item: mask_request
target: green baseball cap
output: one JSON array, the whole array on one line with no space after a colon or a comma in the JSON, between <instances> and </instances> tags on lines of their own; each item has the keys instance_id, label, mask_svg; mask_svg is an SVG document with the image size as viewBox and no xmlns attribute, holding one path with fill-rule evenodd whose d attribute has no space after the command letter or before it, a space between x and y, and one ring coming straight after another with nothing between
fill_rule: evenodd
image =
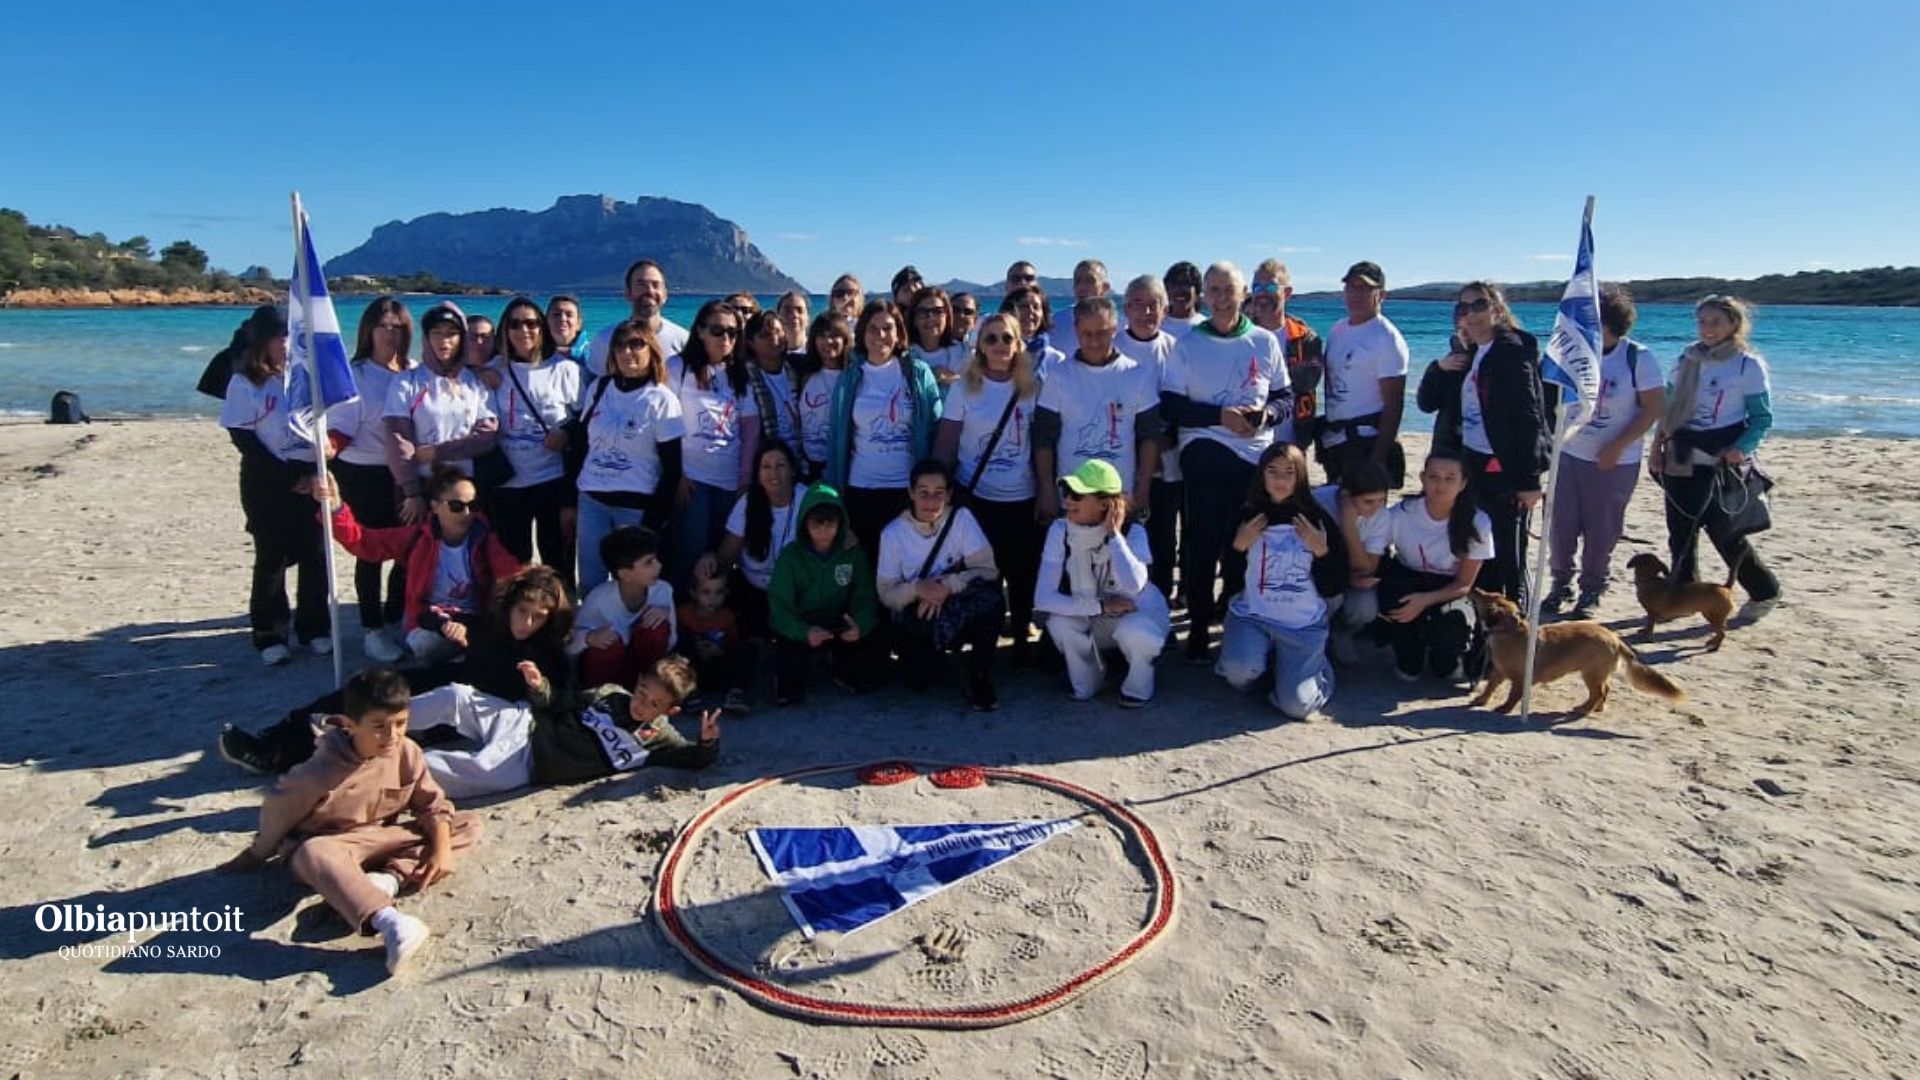
<instances>
[{"instance_id":1,"label":"green baseball cap","mask_svg":"<svg viewBox=\"0 0 1920 1080\"><path fill-rule=\"evenodd\" d=\"M1089 459L1060 481L1070 491L1083 495L1120 495L1123 491L1122 479L1116 468L1109 462L1098 459Z\"/></svg>"}]
</instances>

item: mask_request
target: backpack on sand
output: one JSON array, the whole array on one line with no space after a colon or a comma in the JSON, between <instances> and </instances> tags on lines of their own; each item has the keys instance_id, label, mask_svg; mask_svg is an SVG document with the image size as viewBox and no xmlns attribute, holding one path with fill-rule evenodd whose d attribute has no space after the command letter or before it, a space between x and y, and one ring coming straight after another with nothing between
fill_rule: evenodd
<instances>
[{"instance_id":1,"label":"backpack on sand","mask_svg":"<svg viewBox=\"0 0 1920 1080\"><path fill-rule=\"evenodd\" d=\"M84 410L78 395L70 391L58 391L53 397L50 406L50 417L47 423L64 425L69 424L91 423L92 419Z\"/></svg>"}]
</instances>

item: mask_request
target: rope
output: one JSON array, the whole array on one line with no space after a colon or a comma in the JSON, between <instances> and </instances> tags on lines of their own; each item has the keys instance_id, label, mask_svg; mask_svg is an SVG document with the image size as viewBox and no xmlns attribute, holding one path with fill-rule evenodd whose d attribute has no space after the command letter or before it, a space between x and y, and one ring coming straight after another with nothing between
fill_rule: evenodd
<instances>
[{"instance_id":1,"label":"rope","mask_svg":"<svg viewBox=\"0 0 1920 1080\"><path fill-rule=\"evenodd\" d=\"M964 789L984 786L987 782L984 772L978 766L954 766L931 773L928 778L934 786L945 789Z\"/></svg>"},{"instance_id":2,"label":"rope","mask_svg":"<svg viewBox=\"0 0 1920 1080\"><path fill-rule=\"evenodd\" d=\"M870 764L860 769L856 775L858 780L863 784L877 786L887 786L912 780L919 775L918 770L910 763L902 761L888 761Z\"/></svg>"},{"instance_id":3,"label":"rope","mask_svg":"<svg viewBox=\"0 0 1920 1080\"><path fill-rule=\"evenodd\" d=\"M965 1007L929 1008L877 1005L817 998L780 986L735 967L699 940L685 920L680 904L681 880L687 858L701 836L727 812L754 793L778 784L872 767L842 764L810 768L768 777L741 786L692 818L666 852L654 889L653 914L663 933L696 967L765 1009L827 1023L955 1029L986 1028L1028 1019L1069 1003L1129 965L1172 926L1176 907L1175 879L1156 837L1141 819L1112 799L1062 780L1013 769L979 767L982 779L1035 786L1077 800L1104 817L1135 844L1144 857L1152 895L1147 923L1116 954L1045 991L1017 999Z\"/></svg>"}]
</instances>

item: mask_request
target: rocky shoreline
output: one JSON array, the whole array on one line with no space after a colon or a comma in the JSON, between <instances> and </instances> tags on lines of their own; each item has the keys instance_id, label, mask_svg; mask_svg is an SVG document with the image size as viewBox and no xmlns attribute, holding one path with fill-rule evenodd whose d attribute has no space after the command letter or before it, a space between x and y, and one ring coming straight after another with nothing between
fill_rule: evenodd
<instances>
[{"instance_id":1,"label":"rocky shoreline","mask_svg":"<svg viewBox=\"0 0 1920 1080\"><path fill-rule=\"evenodd\" d=\"M148 288L114 289L61 289L33 288L16 290L0 298L0 308L65 309L119 307L197 306L254 306L279 302L279 297L270 290L250 287L237 290L162 289Z\"/></svg>"}]
</instances>

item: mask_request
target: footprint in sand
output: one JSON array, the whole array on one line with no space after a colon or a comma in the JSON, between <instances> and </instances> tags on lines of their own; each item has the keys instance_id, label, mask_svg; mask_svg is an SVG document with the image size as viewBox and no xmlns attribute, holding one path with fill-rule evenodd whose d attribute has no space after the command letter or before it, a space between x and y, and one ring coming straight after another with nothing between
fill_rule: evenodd
<instances>
[{"instance_id":1,"label":"footprint in sand","mask_svg":"<svg viewBox=\"0 0 1920 1080\"><path fill-rule=\"evenodd\" d=\"M1098 1062L1098 1076L1103 1080L1142 1080L1149 1075L1150 1067L1147 1046L1142 1042L1127 1042L1110 1047L1100 1055Z\"/></svg>"},{"instance_id":2,"label":"footprint in sand","mask_svg":"<svg viewBox=\"0 0 1920 1080\"><path fill-rule=\"evenodd\" d=\"M919 1064L929 1057L929 1049L919 1037L909 1032L901 1031L883 1031L875 1035L868 1045L868 1057L874 1064L884 1068L894 1068Z\"/></svg>"},{"instance_id":3,"label":"footprint in sand","mask_svg":"<svg viewBox=\"0 0 1920 1080\"><path fill-rule=\"evenodd\" d=\"M1553 1075L1564 1080L1609 1080L1609 1074L1590 1059L1570 1048L1560 1048L1547 1064Z\"/></svg>"},{"instance_id":4,"label":"footprint in sand","mask_svg":"<svg viewBox=\"0 0 1920 1080\"><path fill-rule=\"evenodd\" d=\"M696 1034L687 1042L696 1060L710 1069L726 1075L733 1075L740 1071L734 1054L735 1044L734 1037L724 1032L709 1031Z\"/></svg>"},{"instance_id":5,"label":"footprint in sand","mask_svg":"<svg viewBox=\"0 0 1920 1080\"><path fill-rule=\"evenodd\" d=\"M1010 961L1020 963L1030 963L1038 960L1045 952L1044 940L1034 935L1020 934L1008 948L1007 956Z\"/></svg>"},{"instance_id":6,"label":"footprint in sand","mask_svg":"<svg viewBox=\"0 0 1920 1080\"><path fill-rule=\"evenodd\" d=\"M977 876L968 886L971 890L988 899L1000 903L1008 903L1017 900L1023 892L1020 886L1002 876L997 876L989 873Z\"/></svg>"},{"instance_id":7,"label":"footprint in sand","mask_svg":"<svg viewBox=\"0 0 1920 1080\"><path fill-rule=\"evenodd\" d=\"M917 989L926 993L951 997L964 993L969 987L971 980L968 969L957 964L947 963L933 963L915 969L908 974L908 981Z\"/></svg>"},{"instance_id":8,"label":"footprint in sand","mask_svg":"<svg viewBox=\"0 0 1920 1080\"><path fill-rule=\"evenodd\" d=\"M1230 1029L1237 1032L1247 1032L1268 1026L1271 1022L1261 1003L1260 995L1252 986L1242 984L1231 987L1222 1000L1221 1010L1225 1016Z\"/></svg>"}]
</instances>

